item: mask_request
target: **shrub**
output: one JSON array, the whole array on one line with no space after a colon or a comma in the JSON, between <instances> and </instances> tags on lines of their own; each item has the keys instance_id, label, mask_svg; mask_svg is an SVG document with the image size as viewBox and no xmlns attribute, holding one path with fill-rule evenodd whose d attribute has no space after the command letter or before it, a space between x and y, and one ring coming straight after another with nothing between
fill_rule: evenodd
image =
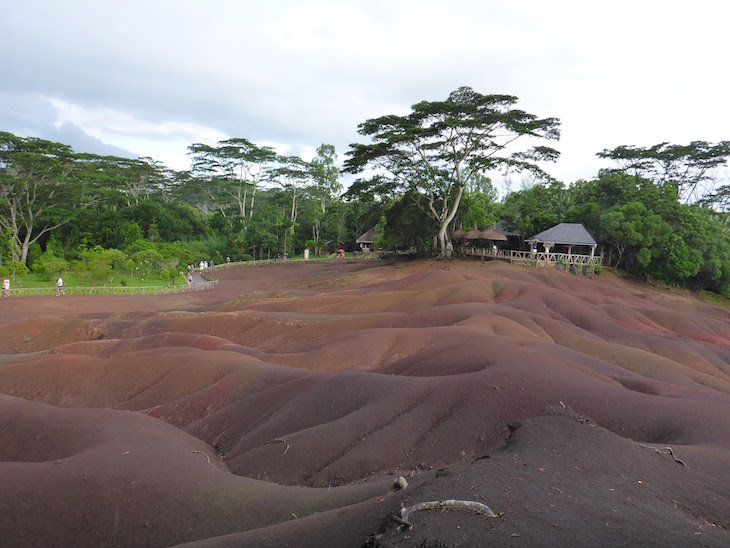
<instances>
[{"instance_id":1,"label":"shrub","mask_svg":"<svg viewBox=\"0 0 730 548\"><path fill-rule=\"evenodd\" d=\"M69 266L66 260L49 253L43 253L34 263L33 268L33 272L37 274L43 281L52 281L68 270Z\"/></svg>"}]
</instances>

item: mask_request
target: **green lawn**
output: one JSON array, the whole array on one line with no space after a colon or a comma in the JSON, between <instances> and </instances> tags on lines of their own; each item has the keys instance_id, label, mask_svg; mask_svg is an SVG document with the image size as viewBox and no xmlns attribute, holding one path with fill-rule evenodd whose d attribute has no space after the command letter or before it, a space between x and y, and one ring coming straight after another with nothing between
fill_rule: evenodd
<instances>
[{"instance_id":1,"label":"green lawn","mask_svg":"<svg viewBox=\"0 0 730 548\"><path fill-rule=\"evenodd\" d=\"M172 285L181 285L186 283L185 279L179 276L175 278L174 284L169 280L162 280L156 273L147 277L123 275L118 274L114 276L113 280L95 284L86 279L80 278L74 271L63 274L64 288L83 287L156 287ZM26 288L56 288L56 280L46 281L32 273L23 276L9 277L11 281L11 288L15 289Z\"/></svg>"}]
</instances>

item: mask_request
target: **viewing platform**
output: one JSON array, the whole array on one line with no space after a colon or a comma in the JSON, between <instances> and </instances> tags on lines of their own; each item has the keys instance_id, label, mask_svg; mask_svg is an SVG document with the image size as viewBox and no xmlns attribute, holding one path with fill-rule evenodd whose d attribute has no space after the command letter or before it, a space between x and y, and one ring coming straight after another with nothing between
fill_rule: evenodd
<instances>
[{"instance_id":1,"label":"viewing platform","mask_svg":"<svg viewBox=\"0 0 730 548\"><path fill-rule=\"evenodd\" d=\"M464 255L481 257L485 259L505 260L511 263L530 263L536 266L554 266L555 264L562 263L567 265L586 266L602 266L604 257L570 253L555 253L543 252L533 253L529 251L522 251L498 249L496 252L491 249L484 247L462 246L455 247L456 252Z\"/></svg>"}]
</instances>

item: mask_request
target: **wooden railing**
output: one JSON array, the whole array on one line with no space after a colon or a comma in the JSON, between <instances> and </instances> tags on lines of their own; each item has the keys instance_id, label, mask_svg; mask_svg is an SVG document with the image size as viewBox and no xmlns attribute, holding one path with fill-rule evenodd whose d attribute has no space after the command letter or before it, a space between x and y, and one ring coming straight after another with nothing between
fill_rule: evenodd
<instances>
[{"instance_id":1,"label":"wooden railing","mask_svg":"<svg viewBox=\"0 0 730 548\"><path fill-rule=\"evenodd\" d=\"M539 265L553 265L560 262L567 264L594 266L599 266L603 264L603 255L595 256L575 254L555 253L548 253L543 252L534 254L529 251L506 250L498 249L496 253L494 251L484 247L480 247L458 246L457 251L465 255L476 256L504 260L511 262L530 262Z\"/></svg>"}]
</instances>

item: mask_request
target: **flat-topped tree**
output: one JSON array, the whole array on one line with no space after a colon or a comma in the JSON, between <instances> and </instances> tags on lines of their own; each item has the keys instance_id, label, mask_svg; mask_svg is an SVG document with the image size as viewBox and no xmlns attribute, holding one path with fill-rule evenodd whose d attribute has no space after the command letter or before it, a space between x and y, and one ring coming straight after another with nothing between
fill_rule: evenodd
<instances>
[{"instance_id":1,"label":"flat-topped tree","mask_svg":"<svg viewBox=\"0 0 730 548\"><path fill-rule=\"evenodd\" d=\"M276 160L277 156L272 148L265 146L259 146L243 138L233 138L218 142L216 147L198 143L188 146L188 152L192 160L192 173L209 178L212 186L204 187L208 195L216 204L223 216L227 218L225 210L228 201L233 201L237 209L237 213L244 225L246 221L246 207L249 206L248 219L252 216L256 192L267 171ZM223 194L223 199L218 198Z\"/></svg>"},{"instance_id":2,"label":"flat-topped tree","mask_svg":"<svg viewBox=\"0 0 730 548\"><path fill-rule=\"evenodd\" d=\"M428 102L424 101L412 106L411 114L404 116L390 115L368 120L358 126L358 132L372 140L372 144L352 144L343 170L353 174L368 173L371 177L357 181L353 187L355 192L370 193L408 194L414 197L417 206L424 210L437 226L441 258L451 257L452 249L445 230L457 212L463 191L473 177L491 170L512 171L530 171L539 177L549 178L536 163L540 161L555 161L560 153L544 145L507 153L507 148L520 138L559 140L559 122L557 118L540 118L513 107L518 98L508 95L483 95L467 87L461 87L450 94L446 101Z\"/></svg>"},{"instance_id":3,"label":"flat-topped tree","mask_svg":"<svg viewBox=\"0 0 730 548\"><path fill-rule=\"evenodd\" d=\"M714 186L717 176L717 169L727 166L727 162L730 157L730 141L722 141L715 144L704 141L693 141L686 145L679 145L663 142L646 148L627 145L620 146L597 153L598 157L616 161L621 166L617 169L606 170L610 172L622 172L636 177L649 179L662 188L672 184L676 188L677 194L682 203L690 203L705 198L712 202Z\"/></svg>"},{"instance_id":4,"label":"flat-topped tree","mask_svg":"<svg viewBox=\"0 0 730 548\"><path fill-rule=\"evenodd\" d=\"M78 211L94 204L98 199L95 190L97 176L90 160L102 157L77 154L67 145L36 138L19 137L7 132L0 132L0 230L11 232L12 258L18 262L25 263L30 245L47 233L74 220Z\"/></svg>"}]
</instances>

